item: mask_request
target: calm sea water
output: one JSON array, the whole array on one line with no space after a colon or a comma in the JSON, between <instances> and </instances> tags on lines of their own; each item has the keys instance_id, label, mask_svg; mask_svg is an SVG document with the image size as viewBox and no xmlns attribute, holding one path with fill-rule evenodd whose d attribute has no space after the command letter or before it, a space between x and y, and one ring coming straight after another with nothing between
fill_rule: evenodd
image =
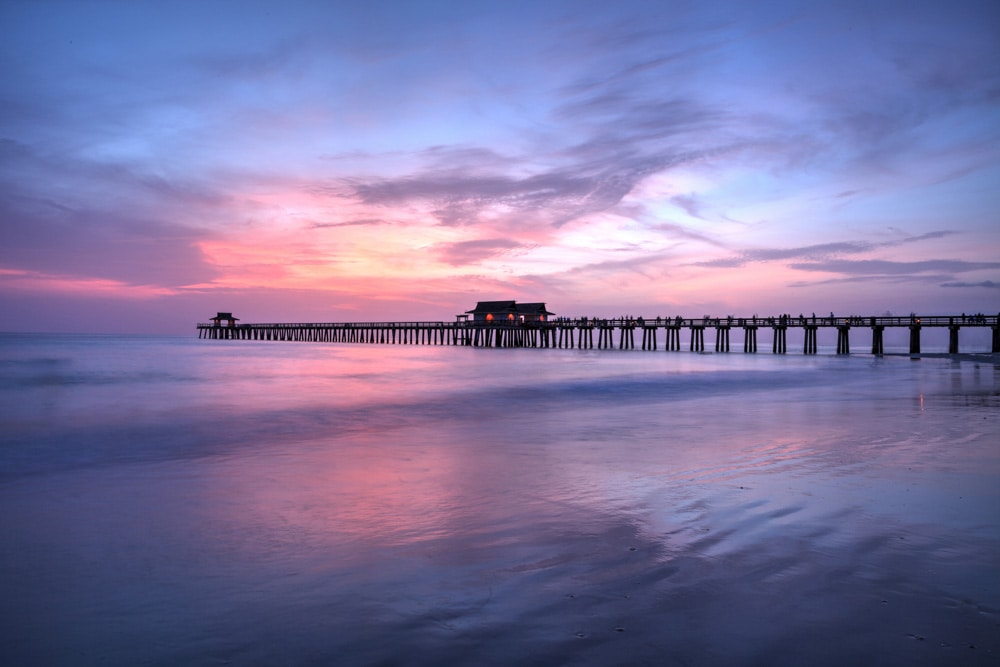
<instances>
[{"instance_id":1,"label":"calm sea water","mask_svg":"<svg viewBox=\"0 0 1000 667\"><path fill-rule=\"evenodd\" d=\"M0 349L0 661L4 665L734 665L996 665L1000 660L1000 361L819 356L553 350L517 350L241 342L172 338L2 335Z\"/></svg>"}]
</instances>

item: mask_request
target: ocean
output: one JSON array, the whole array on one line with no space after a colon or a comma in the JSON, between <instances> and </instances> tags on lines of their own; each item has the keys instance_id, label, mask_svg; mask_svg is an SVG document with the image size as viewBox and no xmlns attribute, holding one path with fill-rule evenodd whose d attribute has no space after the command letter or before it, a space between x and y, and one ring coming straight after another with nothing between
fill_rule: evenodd
<instances>
[{"instance_id":1,"label":"ocean","mask_svg":"<svg viewBox=\"0 0 1000 667\"><path fill-rule=\"evenodd\" d=\"M997 665L1000 661L1000 360L995 354L942 358L530 349L217 341L178 337L34 335L3 334L0 348L0 665Z\"/></svg>"}]
</instances>

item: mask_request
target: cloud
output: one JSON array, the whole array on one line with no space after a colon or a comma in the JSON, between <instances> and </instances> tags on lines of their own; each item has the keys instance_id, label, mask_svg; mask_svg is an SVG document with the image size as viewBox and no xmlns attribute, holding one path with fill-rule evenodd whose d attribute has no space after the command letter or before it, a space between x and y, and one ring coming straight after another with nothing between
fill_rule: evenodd
<instances>
[{"instance_id":1,"label":"cloud","mask_svg":"<svg viewBox=\"0 0 1000 667\"><path fill-rule=\"evenodd\" d=\"M660 268L664 261L663 257L651 254L648 255L623 259L613 259L587 263L575 266L560 273L555 276L565 279L570 277L579 278L606 280L625 274L633 274L643 277L652 279L651 270ZM543 276L538 279L542 281L552 280L554 276Z\"/></svg>"},{"instance_id":2,"label":"cloud","mask_svg":"<svg viewBox=\"0 0 1000 667\"><path fill-rule=\"evenodd\" d=\"M900 290L916 287L922 287L937 284L944 280L948 280L950 276L941 274L907 274L877 275L862 274L850 276L820 280L800 281L793 281L787 285L792 288L806 288L824 285L859 284L864 285L876 283L900 286Z\"/></svg>"},{"instance_id":3,"label":"cloud","mask_svg":"<svg viewBox=\"0 0 1000 667\"><path fill-rule=\"evenodd\" d=\"M49 274L41 272L16 269L8 269L0 267L0 289L20 291L54 293L85 296L89 298L100 296L124 299L145 299L176 295L180 290L149 284L132 284L121 281L65 274Z\"/></svg>"},{"instance_id":4,"label":"cloud","mask_svg":"<svg viewBox=\"0 0 1000 667\"><path fill-rule=\"evenodd\" d=\"M724 125L731 114L713 106L679 98L667 98L626 91L599 90L564 101L552 110L549 119L561 132L536 134L529 153L509 151L505 153L483 146L432 146L416 155L420 164L397 177L348 177L331 189L341 194L346 188L357 202L371 206L426 205L441 225L468 226L495 219L499 227L522 228L545 224L557 228L593 214L612 210L647 177L707 159L715 159L747 149L745 143L734 143L729 136L715 136L715 130Z\"/></svg>"},{"instance_id":5,"label":"cloud","mask_svg":"<svg viewBox=\"0 0 1000 667\"><path fill-rule=\"evenodd\" d=\"M447 226L466 226L480 223L487 210L495 215L498 208L505 227L533 226L538 219L544 219L557 226L588 213L607 210L619 202L631 187L631 182L619 183L610 175L581 176L564 171L554 171L521 178L499 175L465 177L453 174L424 173L398 179L383 179L354 183L355 195L360 202L367 205L392 206L422 202L431 205L430 210L441 224ZM523 217L525 213L533 214L526 222Z\"/></svg>"},{"instance_id":6,"label":"cloud","mask_svg":"<svg viewBox=\"0 0 1000 667\"><path fill-rule=\"evenodd\" d=\"M458 165L446 170L426 168L398 178L348 179L342 182L351 189L355 200L364 205L385 207L424 204L441 225L455 227L485 224L488 219L496 229L519 230L536 228L542 225L557 228L590 215L613 210L644 179L654 174L703 159L706 153L668 150L655 154L630 149L630 143L609 137L595 142L582 142L551 155L557 165L523 176L492 171L493 163ZM473 151L462 154L466 158L479 154Z\"/></svg>"},{"instance_id":7,"label":"cloud","mask_svg":"<svg viewBox=\"0 0 1000 667\"><path fill-rule=\"evenodd\" d=\"M722 268L739 268L751 263L795 259L817 260L809 263L792 264L791 267L801 269L807 266L833 266L832 263L818 261L837 256L867 253L883 248L889 248L929 240L939 239L955 234L955 231L933 231L923 234L879 242L856 241L836 242L785 248L766 248L746 249L733 256L690 263L695 266ZM849 266L849 260L843 260L845 266ZM816 270L828 270L817 268ZM878 260L867 260L873 262Z\"/></svg>"},{"instance_id":8,"label":"cloud","mask_svg":"<svg viewBox=\"0 0 1000 667\"><path fill-rule=\"evenodd\" d=\"M695 266L723 268L733 268L742 267L749 263L801 258L810 259L824 258L833 255L860 253L870 251L875 245L865 242L835 242L829 243L787 248L769 248L747 249L732 257L709 260L690 263Z\"/></svg>"},{"instance_id":9,"label":"cloud","mask_svg":"<svg viewBox=\"0 0 1000 667\"><path fill-rule=\"evenodd\" d=\"M192 179L172 179L150 172L144 172L119 162L101 162L67 156L56 159L18 142L4 141L0 146L0 260L6 266L47 275L87 276L129 284L152 284L171 287L210 279L214 274L196 245L212 234L192 227L185 221L225 205L230 199Z\"/></svg>"},{"instance_id":10,"label":"cloud","mask_svg":"<svg viewBox=\"0 0 1000 667\"><path fill-rule=\"evenodd\" d=\"M724 248L728 247L723 242L709 235L693 231L681 225L667 222L661 222L648 225L649 230L666 232L670 237L684 239L698 242L717 247Z\"/></svg>"},{"instance_id":11,"label":"cloud","mask_svg":"<svg viewBox=\"0 0 1000 667\"><path fill-rule=\"evenodd\" d=\"M416 200L443 201L447 202L462 201L485 204L504 203L521 207L535 207L556 199L576 198L585 195L594 189L593 180L560 172L553 172L520 178L502 175L476 176L465 176L452 172L439 174L432 172L398 179L383 179L355 184L355 193L359 200L366 204L389 205Z\"/></svg>"},{"instance_id":12,"label":"cloud","mask_svg":"<svg viewBox=\"0 0 1000 667\"><path fill-rule=\"evenodd\" d=\"M698 198L692 195L677 195L671 198L672 202L684 210L689 216L700 219L704 219L700 210L701 208L701 203Z\"/></svg>"},{"instance_id":13,"label":"cloud","mask_svg":"<svg viewBox=\"0 0 1000 667\"><path fill-rule=\"evenodd\" d=\"M741 268L747 264L747 259L739 256L733 256L731 257L719 258L715 259L693 262L690 265L708 268Z\"/></svg>"},{"instance_id":14,"label":"cloud","mask_svg":"<svg viewBox=\"0 0 1000 667\"><path fill-rule=\"evenodd\" d=\"M951 274L1000 268L1000 262L975 262L960 260L893 261L887 260L855 260L841 259L833 260L791 264L790 267L796 270L870 276L912 275L933 272Z\"/></svg>"},{"instance_id":15,"label":"cloud","mask_svg":"<svg viewBox=\"0 0 1000 667\"><path fill-rule=\"evenodd\" d=\"M872 249L872 244L864 242L833 242L835 243L818 244L795 248L772 248L747 251L744 255L752 261L768 261L797 258L813 258L828 257L832 255L863 253Z\"/></svg>"},{"instance_id":16,"label":"cloud","mask_svg":"<svg viewBox=\"0 0 1000 667\"><path fill-rule=\"evenodd\" d=\"M0 262L10 267L47 274L68 274L135 284L155 284L167 287L208 280L216 274L195 244L208 234L180 226L115 209L75 209L31 198L18 198L0 191Z\"/></svg>"},{"instance_id":17,"label":"cloud","mask_svg":"<svg viewBox=\"0 0 1000 667\"><path fill-rule=\"evenodd\" d=\"M309 225L309 228L315 229L333 228L355 226L371 226L388 224L385 220L378 218L361 218L341 222L323 223L314 222Z\"/></svg>"},{"instance_id":18,"label":"cloud","mask_svg":"<svg viewBox=\"0 0 1000 667\"><path fill-rule=\"evenodd\" d=\"M441 260L453 266L460 266L477 264L488 258L524 248L522 244L507 239L493 238L450 243L437 244L433 249Z\"/></svg>"},{"instance_id":19,"label":"cloud","mask_svg":"<svg viewBox=\"0 0 1000 667\"><path fill-rule=\"evenodd\" d=\"M979 283L956 282L943 283L939 286L950 288L979 288L977 287L992 289L1000 289L1000 282L996 282L989 280L978 282Z\"/></svg>"},{"instance_id":20,"label":"cloud","mask_svg":"<svg viewBox=\"0 0 1000 667\"><path fill-rule=\"evenodd\" d=\"M952 230L942 230L940 231L934 231L915 236L908 237L880 244L882 246L902 245L903 244L943 238L960 233Z\"/></svg>"}]
</instances>

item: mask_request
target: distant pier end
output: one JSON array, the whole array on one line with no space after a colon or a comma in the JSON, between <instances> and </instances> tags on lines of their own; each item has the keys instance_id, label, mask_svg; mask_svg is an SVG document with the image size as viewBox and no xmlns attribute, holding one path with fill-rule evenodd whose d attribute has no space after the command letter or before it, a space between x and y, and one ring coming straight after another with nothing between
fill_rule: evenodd
<instances>
[{"instance_id":1,"label":"distant pier end","mask_svg":"<svg viewBox=\"0 0 1000 667\"><path fill-rule=\"evenodd\" d=\"M836 329L836 352L840 355L850 355L851 328L871 328L872 334L871 355L884 355L884 333L886 329L907 329L909 334L909 354L921 355L921 332L926 328L948 328L948 354L959 354L959 332L964 328L991 328L991 353L1000 353L1000 315L895 316L837 317L798 316L701 318L663 317L576 318L556 317L542 302L518 304L514 301L485 301L457 316L455 321L295 323L243 323L230 312L220 312L208 322L197 324L198 338L219 340L284 341L385 344L443 345L505 348L510 347L595 349L635 349L638 330L641 350L658 350L660 331L664 334L663 349L668 352L681 350L681 330L688 330L689 351L705 352L705 330L714 332L714 352L730 352L730 333L733 328L743 330L743 353L757 353L757 333L760 328L772 328L772 354L786 354L789 329L802 329L802 354L817 354L819 329Z\"/></svg>"}]
</instances>

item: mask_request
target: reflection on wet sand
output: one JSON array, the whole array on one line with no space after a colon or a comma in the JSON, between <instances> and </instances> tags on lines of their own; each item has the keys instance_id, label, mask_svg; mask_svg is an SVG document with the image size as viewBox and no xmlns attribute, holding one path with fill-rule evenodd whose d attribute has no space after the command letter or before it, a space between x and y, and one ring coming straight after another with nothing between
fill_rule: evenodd
<instances>
[{"instance_id":1,"label":"reflection on wet sand","mask_svg":"<svg viewBox=\"0 0 1000 667\"><path fill-rule=\"evenodd\" d=\"M192 359L170 407L131 394L122 401L141 407L139 423L122 422L119 404L108 405L101 423L77 429L64 419L43 427L51 447L10 457L0 491L5 536L2 615L14 630L0 647L16 664L181 663L323 664L816 664L995 664L998 646L1000 523L997 507L997 376L963 364L901 360L690 359L678 366L558 352L540 370L537 352L504 354L504 373L494 373L497 356L471 355L457 366L426 349L386 361L370 350L343 348L321 363L307 364L301 347L258 363L249 358ZM72 440L78 453L52 461L37 452ZM80 405L72 389L65 405ZM426 391L416 378L435 379ZM301 379L310 391L293 392Z\"/></svg>"}]
</instances>

